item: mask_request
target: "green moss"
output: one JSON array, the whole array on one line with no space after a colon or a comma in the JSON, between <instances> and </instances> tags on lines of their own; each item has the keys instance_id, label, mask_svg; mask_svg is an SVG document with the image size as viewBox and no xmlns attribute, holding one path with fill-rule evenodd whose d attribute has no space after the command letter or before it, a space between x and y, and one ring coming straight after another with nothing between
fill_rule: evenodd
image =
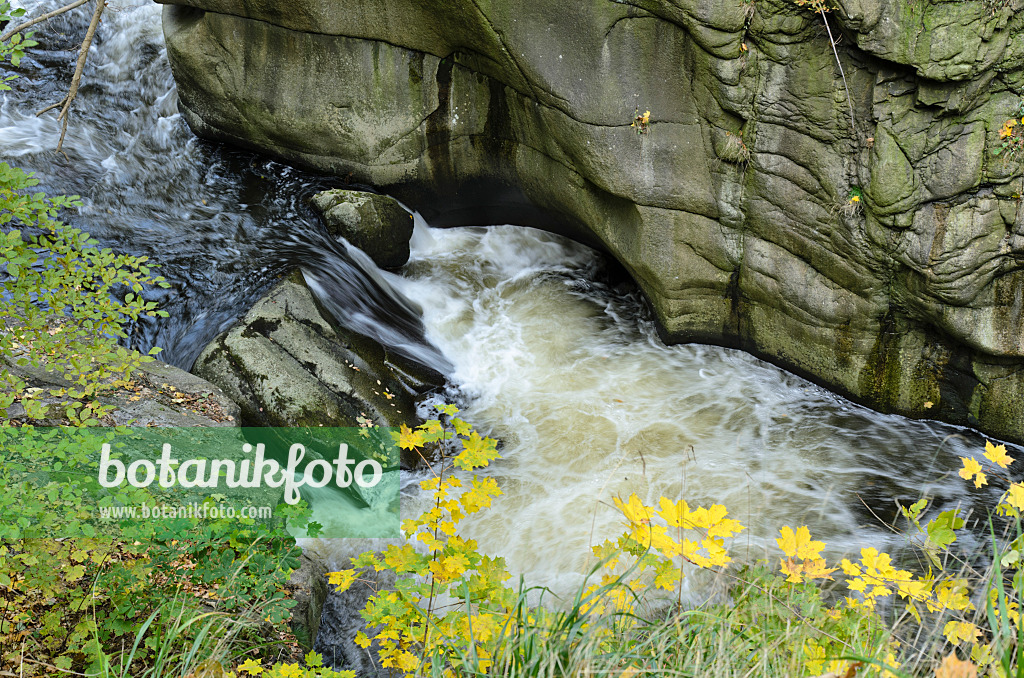
<instances>
[{"instance_id":1,"label":"green moss","mask_svg":"<svg viewBox=\"0 0 1024 678\"><path fill-rule=\"evenodd\" d=\"M895 313L890 309L880 324L880 331L859 377L859 388L861 396L873 402L880 410L891 411L897 408L902 385L903 369L900 347L900 332Z\"/></svg>"}]
</instances>

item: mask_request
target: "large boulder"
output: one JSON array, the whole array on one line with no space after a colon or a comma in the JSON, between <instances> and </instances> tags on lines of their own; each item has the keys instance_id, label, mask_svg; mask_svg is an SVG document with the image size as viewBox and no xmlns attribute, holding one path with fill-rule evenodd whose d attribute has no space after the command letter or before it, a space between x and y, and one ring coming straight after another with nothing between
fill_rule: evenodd
<instances>
[{"instance_id":1,"label":"large boulder","mask_svg":"<svg viewBox=\"0 0 1024 678\"><path fill-rule=\"evenodd\" d=\"M332 189L314 195L311 202L321 215L328 233L336 237L343 237L350 243L363 251L381 268L395 269L401 267L408 261L410 254L409 244L413 231L413 216L392 197L372 193L340 189Z\"/></svg>"},{"instance_id":2,"label":"large boulder","mask_svg":"<svg viewBox=\"0 0 1024 678\"><path fill-rule=\"evenodd\" d=\"M666 339L739 346L879 409L977 426L994 435L1024 441L1024 227L1020 160L997 154L1003 122L1020 114L1024 76L1024 0L957 2L841 0L827 18L789 0L491 1L366 0L355 4L316 0L169 0L163 25L183 115L198 134L255 148L379 187L415 208L434 224L520 223L552 229L603 248L624 264L650 300ZM631 125L649 109L649 126Z\"/></svg>"},{"instance_id":3,"label":"large boulder","mask_svg":"<svg viewBox=\"0 0 1024 678\"><path fill-rule=\"evenodd\" d=\"M395 426L416 422L416 399L437 385L418 375L417 367L384 349L380 344L340 327L321 307L297 271L278 283L233 327L213 340L196 359L192 372L216 384L241 407L241 419L244 426L302 426L349 427L370 425Z\"/></svg>"}]
</instances>

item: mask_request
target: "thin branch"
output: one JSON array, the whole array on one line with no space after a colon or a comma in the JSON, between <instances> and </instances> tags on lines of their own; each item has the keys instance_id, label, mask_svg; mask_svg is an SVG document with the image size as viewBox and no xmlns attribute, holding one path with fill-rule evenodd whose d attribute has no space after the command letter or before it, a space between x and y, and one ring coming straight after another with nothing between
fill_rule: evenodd
<instances>
[{"instance_id":1,"label":"thin branch","mask_svg":"<svg viewBox=\"0 0 1024 678\"><path fill-rule=\"evenodd\" d=\"M46 667L49 669L76 676L89 676L90 674L81 673L70 670L60 668L50 664L22 657L19 659L23 662L26 662ZM2 672L0 676L14 676L15 674L6 672Z\"/></svg>"},{"instance_id":2,"label":"thin branch","mask_svg":"<svg viewBox=\"0 0 1024 678\"><path fill-rule=\"evenodd\" d=\"M88 2L90 0L76 0L75 2L53 11L44 14L23 23L9 30L0 37L0 42L6 41L18 33L27 28L76 8Z\"/></svg>"},{"instance_id":3,"label":"thin branch","mask_svg":"<svg viewBox=\"0 0 1024 678\"><path fill-rule=\"evenodd\" d=\"M825 26L829 36L830 42L835 58L837 64L839 68L846 92L848 105L849 106L851 127L856 139L857 133L855 122L855 116L850 93L847 82L846 76L839 57L834 38L827 20L826 13L823 7L819 7L819 11L822 17Z\"/></svg>"},{"instance_id":4,"label":"thin branch","mask_svg":"<svg viewBox=\"0 0 1024 678\"><path fill-rule=\"evenodd\" d=\"M431 571L431 585L425 619L424 637L422 642L423 648L423 660L426 661L428 650L427 642L429 637L430 621L433 610L435 586L437 582L433 571ZM442 495L442 484L444 480L445 464L446 459L444 441L442 436L439 447L441 451L441 464L440 473L438 477L437 499L435 508L439 508ZM437 519L434 523L433 537L436 544L439 523L441 519ZM435 560L438 553L435 545L431 554L431 561ZM443 427L447 429L447 422Z\"/></svg>"},{"instance_id":5,"label":"thin branch","mask_svg":"<svg viewBox=\"0 0 1024 678\"><path fill-rule=\"evenodd\" d=\"M61 111L58 116L58 120L62 121L61 135L56 150L58 152L62 152L62 147L67 129L70 107L76 97L89 50L105 6L104 0L96 0L96 7L92 17L86 34L81 45L74 75L66 97L65 97Z\"/></svg>"},{"instance_id":6,"label":"thin branch","mask_svg":"<svg viewBox=\"0 0 1024 678\"><path fill-rule=\"evenodd\" d=\"M66 96L65 98L42 109L36 113L37 117L49 111L59 107L63 106Z\"/></svg>"}]
</instances>

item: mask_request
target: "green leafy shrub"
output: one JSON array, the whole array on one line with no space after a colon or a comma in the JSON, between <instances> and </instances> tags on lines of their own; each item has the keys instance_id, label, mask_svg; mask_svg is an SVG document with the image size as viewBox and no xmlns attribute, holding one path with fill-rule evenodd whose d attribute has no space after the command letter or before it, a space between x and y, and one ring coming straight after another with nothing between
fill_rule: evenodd
<instances>
[{"instance_id":1,"label":"green leafy shrub","mask_svg":"<svg viewBox=\"0 0 1024 678\"><path fill-rule=\"evenodd\" d=\"M152 275L145 258L115 254L81 231L55 219L60 210L81 205L76 196L51 196L27 191L39 182L23 171L0 162L0 258L6 278L0 288L0 314L7 326L0 328L0 354L19 365L55 371L69 384L46 389L46 395L67 401L60 415L73 424L96 425L112 407L99 402L98 396L126 384L133 370L149 358L117 344L126 336L124 326L142 315L164 315L153 302L145 301L141 294L146 284L167 285L161 277ZM16 400L22 403L30 420L48 416L47 406L40 402L40 390L29 391L27 381L13 371L4 370L0 378L0 411L3 415Z\"/></svg>"},{"instance_id":2,"label":"green leafy shrub","mask_svg":"<svg viewBox=\"0 0 1024 678\"><path fill-rule=\"evenodd\" d=\"M80 206L76 196L50 196L30 190L39 182L29 173L0 162L0 360L23 369L54 371L58 385L35 389L12 369L0 374L0 524L0 667L17 666L19 676L49 675L54 671L86 671L98 675L163 676L173 665L182 677L201 664L205 652L236 653L239 648L267 645L261 626L285 621L293 604L282 591L300 551L285 530L271 531L247 521L188 519L138 524L98 522L92 512L99 506L136 505L155 500L150 492L128 486L113 490L98 487L94 457L103 442L115 444L124 430L95 429L113 409L99 399L126 384L139 364L154 359L120 346L127 325L142 316L167 315L142 296L145 286L167 284L150 269L146 258L115 253L58 219L60 211ZM0 46L0 59L16 65L33 40L16 36ZM35 428L27 423L47 417L72 425L58 429ZM23 425L14 426L9 411L17 401L24 408ZM24 14L0 1L0 22ZM308 516L308 508L293 506L291 518L301 525ZM0 80L0 89L8 89L13 75Z\"/></svg>"},{"instance_id":3,"label":"green leafy shrub","mask_svg":"<svg viewBox=\"0 0 1024 678\"><path fill-rule=\"evenodd\" d=\"M194 645L236 648L264 645L267 628L288 620L293 603L284 588L298 562L299 548L284 528L272 529L249 518L180 518L173 520L135 522L129 519L96 519L98 507L154 505L162 500L149 490L126 485L112 489L98 487L94 454L104 441L119 446L117 429L0 427L0 481L6 490L0 496L0 512L18 519L0 524L0 594L7 604L0 609L0 659L21 668L24 676L40 675L47 664L66 670L101 671L120 660L121 649L138 635L141 639L128 663L132 677L160 662L174 661ZM297 526L305 524L309 511L302 503L278 508ZM47 455L47 473L37 472L41 455ZM181 622L211 617L215 624Z\"/></svg>"},{"instance_id":4,"label":"green leafy shrub","mask_svg":"<svg viewBox=\"0 0 1024 678\"><path fill-rule=\"evenodd\" d=\"M13 66L17 67L24 56L26 48L33 47L39 44L32 39L32 33L28 33L23 36L19 34L12 36L10 40L0 42L0 64L9 61ZM10 22L25 15L25 9L21 8L13 9L8 1L2 0L0 4L0 24L10 25ZM11 87L7 83L17 78L17 74L0 77L0 91L10 91Z\"/></svg>"}]
</instances>

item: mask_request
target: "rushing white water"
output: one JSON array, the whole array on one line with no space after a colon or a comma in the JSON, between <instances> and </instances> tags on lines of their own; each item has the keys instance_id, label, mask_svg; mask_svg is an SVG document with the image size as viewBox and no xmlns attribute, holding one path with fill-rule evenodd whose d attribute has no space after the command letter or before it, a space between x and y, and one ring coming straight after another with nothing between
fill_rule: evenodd
<instances>
[{"instance_id":1,"label":"rushing white water","mask_svg":"<svg viewBox=\"0 0 1024 678\"><path fill-rule=\"evenodd\" d=\"M166 322L142 323L133 329L133 344L144 351L155 345L165 349L160 358L187 369L207 342L230 325L277 277L293 266L281 251L315 219L307 202L310 194L336 184L336 180L307 173L250 153L198 140L187 127L177 109L177 96L162 37L161 6L149 0L110 0L93 43L63 145L66 156L54 152L61 132L54 111L36 117L36 110L65 96L78 47L91 13L86 6L34 27L40 46L29 51L12 81L13 91L0 94L0 158L35 172L43 191L82 195L84 207L64 217L105 243L137 255L150 255L173 288L149 293L172 315ZM31 16L62 6L62 0L25 1Z\"/></svg>"},{"instance_id":2,"label":"rushing white water","mask_svg":"<svg viewBox=\"0 0 1024 678\"><path fill-rule=\"evenodd\" d=\"M587 248L550 234L512 226L477 229L431 229L418 223L411 260L395 283L423 307L429 337L454 362L454 378L465 400L462 416L502 442L502 458L486 470L506 492L489 510L465 522L466 531L488 553L505 556L513 572L562 593L573 590L594 563L589 547L623 532L612 498L637 494L650 505L661 495L698 505L722 504L749 529L733 542L733 555L744 561L778 557L773 540L782 525L809 525L814 536L827 541L832 558L868 546L899 550L904 540L890 533L864 505L891 521L897 505L929 495L945 506L966 500L964 482L956 476L957 456L978 448L980 439L944 426L875 413L740 351L700 345L664 346L643 314L638 294L599 283L600 256ZM320 544L334 566L367 543ZM411 513L424 507L412 483L402 509ZM707 587L688 584L688 594L697 601Z\"/></svg>"}]
</instances>

